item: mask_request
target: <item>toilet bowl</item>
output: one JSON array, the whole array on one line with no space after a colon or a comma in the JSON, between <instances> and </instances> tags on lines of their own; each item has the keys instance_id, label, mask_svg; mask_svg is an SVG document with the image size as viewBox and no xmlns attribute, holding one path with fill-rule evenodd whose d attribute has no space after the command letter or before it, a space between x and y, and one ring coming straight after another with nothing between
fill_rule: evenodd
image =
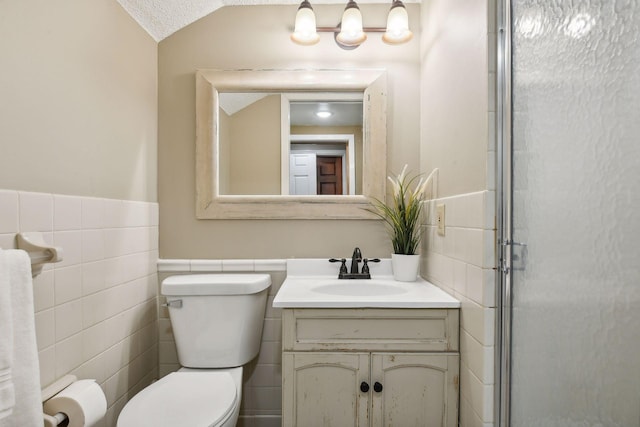
<instances>
[{"instance_id":1,"label":"toilet bowl","mask_svg":"<svg viewBox=\"0 0 640 427\"><path fill-rule=\"evenodd\" d=\"M183 368L176 372L171 373L144 389L128 402L118 418L117 427L168 427L187 426L218 427L234 427L238 419L242 388L242 367L230 369L193 369Z\"/></svg>"},{"instance_id":2,"label":"toilet bowl","mask_svg":"<svg viewBox=\"0 0 640 427\"><path fill-rule=\"evenodd\" d=\"M238 419L242 393L242 366L254 358L259 350L268 290L272 279L266 274L204 274L167 277L162 284L162 293L166 298L179 360L183 367L179 371L171 373L150 385L133 397L124 407L118 418L116 427L234 427Z\"/></svg>"}]
</instances>

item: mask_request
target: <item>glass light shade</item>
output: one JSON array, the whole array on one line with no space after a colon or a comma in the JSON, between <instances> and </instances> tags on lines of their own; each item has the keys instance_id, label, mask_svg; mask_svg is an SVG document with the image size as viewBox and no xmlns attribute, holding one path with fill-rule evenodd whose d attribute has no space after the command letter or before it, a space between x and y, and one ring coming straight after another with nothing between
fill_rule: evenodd
<instances>
[{"instance_id":1,"label":"glass light shade","mask_svg":"<svg viewBox=\"0 0 640 427\"><path fill-rule=\"evenodd\" d=\"M408 26L408 15L404 5L400 0L395 0L388 14L386 31L382 38L385 43L392 44L400 44L409 41L413 35Z\"/></svg>"},{"instance_id":2,"label":"glass light shade","mask_svg":"<svg viewBox=\"0 0 640 427\"><path fill-rule=\"evenodd\" d=\"M341 30L339 34L337 34L336 38L338 42L346 46L357 46L364 42L367 37L363 30L362 19L361 13L355 1L350 0L346 7L341 20Z\"/></svg>"},{"instance_id":3,"label":"glass light shade","mask_svg":"<svg viewBox=\"0 0 640 427\"><path fill-rule=\"evenodd\" d=\"M320 37L316 30L316 22L315 15L311 6L307 0L306 0L301 3L296 15L294 32L290 36L292 41L298 44L305 45L311 45L315 44L319 41Z\"/></svg>"}]
</instances>

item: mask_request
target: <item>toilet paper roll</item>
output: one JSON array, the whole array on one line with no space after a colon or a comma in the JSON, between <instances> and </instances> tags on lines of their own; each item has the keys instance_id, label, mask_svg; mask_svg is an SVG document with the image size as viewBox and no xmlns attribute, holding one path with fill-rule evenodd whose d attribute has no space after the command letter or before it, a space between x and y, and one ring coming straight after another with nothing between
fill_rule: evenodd
<instances>
[{"instance_id":1,"label":"toilet paper roll","mask_svg":"<svg viewBox=\"0 0 640 427\"><path fill-rule=\"evenodd\" d=\"M103 418L106 413L107 405L106 398L100 386L93 380L88 379L76 381L44 403L44 412L49 415L54 415L57 413L65 413L69 420L68 427L92 427Z\"/></svg>"}]
</instances>

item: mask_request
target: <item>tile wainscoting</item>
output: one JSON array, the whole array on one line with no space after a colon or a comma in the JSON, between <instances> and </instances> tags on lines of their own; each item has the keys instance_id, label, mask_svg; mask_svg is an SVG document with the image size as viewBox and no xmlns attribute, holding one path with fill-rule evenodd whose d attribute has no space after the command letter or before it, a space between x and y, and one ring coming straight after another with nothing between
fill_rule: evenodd
<instances>
[{"instance_id":1,"label":"tile wainscoting","mask_svg":"<svg viewBox=\"0 0 640 427\"><path fill-rule=\"evenodd\" d=\"M245 367L245 373L240 426L280 426L281 411L281 312L271 306L274 297L286 276L286 260L158 260L158 206L153 203L0 190L0 248L14 248L16 232L42 231L47 242L64 248L64 261L47 267L34 281L34 295L37 336L43 387L69 372L84 378L96 378L108 396L108 414L102 426L113 426L121 409L131 396L154 380L179 367L168 314L164 308L157 310L160 281L169 275L209 272L268 272L272 278L259 357ZM460 421L462 426L489 426L493 420L493 373L495 294L495 236L494 191L485 191L431 201L428 205L427 236L423 246L423 277L461 299L461 384ZM434 218L435 206L442 203L446 206L446 236L437 235Z\"/></svg>"},{"instance_id":2,"label":"tile wainscoting","mask_svg":"<svg viewBox=\"0 0 640 427\"><path fill-rule=\"evenodd\" d=\"M460 391L460 427L477 426L488 427L494 424L494 375L496 288L495 262L496 256L495 191L482 191L434 200L427 203L426 236L422 246L422 267L423 277L461 300L461 320L460 343L461 348ZM437 234L436 205L445 204L445 236Z\"/></svg>"},{"instance_id":3,"label":"tile wainscoting","mask_svg":"<svg viewBox=\"0 0 640 427\"><path fill-rule=\"evenodd\" d=\"M7 249L15 248L15 237L18 232L42 232L47 243L63 248L63 261L45 266L42 273L34 279L34 299L37 342L39 354L41 385L45 386L66 374L74 374L79 378L95 378L105 392L108 405L107 415L101 426L115 426L118 414L130 397L158 377L157 291L158 227L158 205L154 203L6 190L0 190L0 247Z\"/></svg>"}]
</instances>

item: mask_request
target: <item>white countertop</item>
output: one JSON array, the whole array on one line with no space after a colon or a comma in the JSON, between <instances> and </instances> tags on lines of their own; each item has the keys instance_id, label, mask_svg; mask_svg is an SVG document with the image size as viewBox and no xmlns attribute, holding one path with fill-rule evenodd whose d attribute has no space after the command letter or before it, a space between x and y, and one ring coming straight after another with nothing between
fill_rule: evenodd
<instances>
[{"instance_id":1,"label":"white countertop","mask_svg":"<svg viewBox=\"0 0 640 427\"><path fill-rule=\"evenodd\" d=\"M390 260L384 258L380 264L370 264L372 279L337 279L339 264L331 264L325 259L296 259L287 261L287 277L273 301L273 307L282 308L448 308L460 308L460 302L438 287L420 278L415 282L399 282L392 278Z\"/></svg>"}]
</instances>

